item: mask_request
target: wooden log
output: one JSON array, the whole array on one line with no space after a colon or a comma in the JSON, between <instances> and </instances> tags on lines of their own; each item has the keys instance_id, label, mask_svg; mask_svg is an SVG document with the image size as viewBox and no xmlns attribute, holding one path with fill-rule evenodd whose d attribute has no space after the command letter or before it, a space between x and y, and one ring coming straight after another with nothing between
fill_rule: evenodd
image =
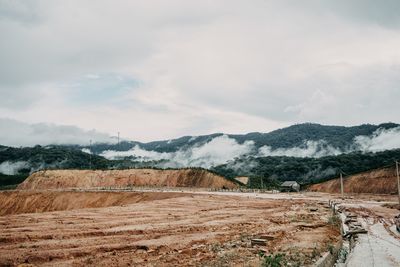
<instances>
[{"instance_id":1,"label":"wooden log","mask_svg":"<svg viewBox=\"0 0 400 267\"><path fill-rule=\"evenodd\" d=\"M359 228L357 229L351 230L347 232L344 236L345 237L351 236L357 234L364 234L369 232L363 228Z\"/></svg>"},{"instance_id":2,"label":"wooden log","mask_svg":"<svg viewBox=\"0 0 400 267\"><path fill-rule=\"evenodd\" d=\"M258 238L256 239L251 239L251 243L252 247L254 245L258 245L265 246L267 244L267 240L265 239L260 239L262 238L258 239Z\"/></svg>"}]
</instances>

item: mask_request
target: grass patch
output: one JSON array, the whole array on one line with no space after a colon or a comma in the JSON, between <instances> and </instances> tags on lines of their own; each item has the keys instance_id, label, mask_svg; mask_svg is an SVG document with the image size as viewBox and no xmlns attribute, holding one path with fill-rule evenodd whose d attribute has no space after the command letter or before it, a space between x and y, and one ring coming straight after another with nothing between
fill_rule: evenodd
<instances>
[{"instance_id":1,"label":"grass patch","mask_svg":"<svg viewBox=\"0 0 400 267\"><path fill-rule=\"evenodd\" d=\"M340 227L341 224L341 220L339 216L337 215L333 215L328 218L328 223L333 226L336 227Z\"/></svg>"},{"instance_id":2,"label":"grass patch","mask_svg":"<svg viewBox=\"0 0 400 267\"><path fill-rule=\"evenodd\" d=\"M279 254L265 255L264 253L260 252L259 255L262 259L261 267L278 267L287 266L287 263L286 256L287 255L278 253Z\"/></svg>"}]
</instances>

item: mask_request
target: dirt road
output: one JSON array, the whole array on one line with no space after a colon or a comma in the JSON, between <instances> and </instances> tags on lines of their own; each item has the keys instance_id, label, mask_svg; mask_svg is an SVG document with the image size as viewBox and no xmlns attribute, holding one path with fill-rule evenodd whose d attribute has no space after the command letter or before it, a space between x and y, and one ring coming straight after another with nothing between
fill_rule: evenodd
<instances>
[{"instance_id":1,"label":"dirt road","mask_svg":"<svg viewBox=\"0 0 400 267\"><path fill-rule=\"evenodd\" d=\"M286 258L303 266L314 262L338 240L338 229L328 223L331 213L327 205L314 200L300 199L264 199L256 197L228 195L213 195L205 194L184 194L176 197L108 207L10 215L0 216L0 265L5 266L26 263L42 266L183 266L191 265L200 266L260 266L259 250L264 250L266 254L284 253ZM268 236L267 246L251 246L251 239L261 236Z\"/></svg>"}]
</instances>

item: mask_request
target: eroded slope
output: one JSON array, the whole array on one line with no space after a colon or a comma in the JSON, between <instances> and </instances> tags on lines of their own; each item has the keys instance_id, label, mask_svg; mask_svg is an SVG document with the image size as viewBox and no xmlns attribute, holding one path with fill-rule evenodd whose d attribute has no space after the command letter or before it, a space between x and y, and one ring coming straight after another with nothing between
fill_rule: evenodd
<instances>
[{"instance_id":1,"label":"eroded slope","mask_svg":"<svg viewBox=\"0 0 400 267\"><path fill-rule=\"evenodd\" d=\"M160 170L154 169L130 169L126 170L47 170L34 173L26 179L23 183L19 185L18 189L43 189L88 188L111 187L146 186L163 187L186 187L209 188L236 188L237 185L223 177L201 169Z\"/></svg>"},{"instance_id":2,"label":"eroded slope","mask_svg":"<svg viewBox=\"0 0 400 267\"><path fill-rule=\"evenodd\" d=\"M361 193L384 194L391 194L397 192L397 182L396 173L394 168L386 168L362 173L343 178L344 179L344 193ZM320 192L335 193L340 193L340 178L332 180L310 186L308 189L310 191Z\"/></svg>"}]
</instances>

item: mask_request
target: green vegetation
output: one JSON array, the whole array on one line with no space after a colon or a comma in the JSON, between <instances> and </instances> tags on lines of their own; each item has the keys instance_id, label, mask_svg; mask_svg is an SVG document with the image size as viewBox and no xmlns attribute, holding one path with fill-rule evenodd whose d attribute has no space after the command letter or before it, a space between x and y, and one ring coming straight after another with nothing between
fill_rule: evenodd
<instances>
[{"instance_id":1,"label":"green vegetation","mask_svg":"<svg viewBox=\"0 0 400 267\"><path fill-rule=\"evenodd\" d=\"M299 147L303 145L305 140L316 141L323 140L332 146L341 149L346 149L356 136L363 135L370 135L379 128L388 129L399 126L398 124L388 123L377 125L364 124L364 125L350 127L338 126L328 126L311 123L304 123L273 131L269 133L251 133L244 135L229 135L238 141L241 142L248 140L254 141L256 146L259 147L265 145L269 145L272 149L281 148Z\"/></svg>"},{"instance_id":2,"label":"green vegetation","mask_svg":"<svg viewBox=\"0 0 400 267\"><path fill-rule=\"evenodd\" d=\"M264 253L260 252L259 255L262 259L261 267L278 267L287 266L287 261L284 254L266 255Z\"/></svg>"},{"instance_id":3,"label":"green vegetation","mask_svg":"<svg viewBox=\"0 0 400 267\"><path fill-rule=\"evenodd\" d=\"M340 170L349 175L382 167L383 166L392 165L394 161L400 159L400 149L374 153L366 153L356 152L348 154L318 158L272 157L248 157L238 158L227 164L217 166L211 169L213 173L224 176L231 180L237 176L250 176L248 187L252 188L258 188L271 189L278 188L281 182L287 180L295 180L304 185L306 184L317 183L337 177ZM117 160L108 160L100 156L86 154L75 148L69 147L56 146L44 147L36 146L32 148L8 148L0 151L0 161L8 161L12 162L21 161L27 161L28 168L20 170L17 175L0 175L0 186L16 184L22 182L29 174L32 170L47 169L89 169L90 165L93 169L116 169L139 168L150 168L161 169L154 166L152 162L136 162L129 159ZM194 169L203 169L201 168L191 168Z\"/></svg>"},{"instance_id":4,"label":"green vegetation","mask_svg":"<svg viewBox=\"0 0 400 267\"><path fill-rule=\"evenodd\" d=\"M81 151L84 146L72 145L57 145L16 148L0 146L0 164L7 161L11 163L22 162L23 169L19 169L15 175L0 175L0 186L6 186L22 182L32 171L43 169L116 169L139 168L156 168L160 166L166 166L167 160L142 161L134 157L128 157L116 160L108 160L98 155L107 150L113 150L126 151L138 145L143 149L160 152L172 152L183 149L199 146L222 134L217 132L216 134L193 137L187 136L172 140L160 141L146 143L123 141L118 144L95 144L91 146L91 150L94 154L90 155ZM259 157L250 154L233 160L223 165L212 167L211 171L232 180L237 176L250 176L249 188L276 189L282 181L295 180L304 185L336 178L340 170L349 175L382 167L388 165L392 165L394 161L400 159L400 149L374 153L366 153L358 152L318 158L301 158L281 156ZM325 144L340 150L347 151L354 148L354 137L361 135L370 135L378 129L388 129L400 126L393 123L387 123L379 125L363 125L351 127L333 126L325 126L317 124L306 123L295 125L268 133L251 133L243 135L227 135L240 143L248 141L253 141L255 149L266 145L273 149L280 148L305 147L305 141L317 141L324 140Z\"/></svg>"},{"instance_id":5,"label":"green vegetation","mask_svg":"<svg viewBox=\"0 0 400 267\"><path fill-rule=\"evenodd\" d=\"M300 147L304 145L304 141L316 141L323 140L328 144L336 148L346 150L353 141L354 137L361 135L370 135L378 129L388 129L400 126L399 124L391 123L387 123L376 125L366 124L352 127L336 126L328 126L311 123L305 123L295 125L267 133L260 133L258 132L241 135L228 134L229 137L234 139L241 144L247 141L253 141L256 148L263 146L269 146L273 149L280 148ZM156 141L147 143L136 142L132 141L124 141L119 144L96 144L92 145L91 149L95 154L99 154L106 150L126 151L138 145L143 149L160 152L173 152L195 145L203 144L210 141L214 138L222 135L222 133L217 133L213 134L194 137L186 136L171 140Z\"/></svg>"},{"instance_id":6,"label":"green vegetation","mask_svg":"<svg viewBox=\"0 0 400 267\"><path fill-rule=\"evenodd\" d=\"M400 149L374 153L367 153L357 152L335 156L330 156L318 158L275 157L258 157L260 158L250 157L240 158L226 164L217 166L213 168L215 172L226 177L245 176L250 176L249 186L253 188L273 188L282 181L291 180L295 180L303 184L307 184L316 183L335 178L337 178L340 170L349 175L386 166L393 165L395 160L400 159ZM239 168L236 166L244 166Z\"/></svg>"},{"instance_id":7,"label":"green vegetation","mask_svg":"<svg viewBox=\"0 0 400 267\"><path fill-rule=\"evenodd\" d=\"M25 166L14 175L10 175L0 174L0 187L8 186L18 184L25 180L32 171L43 169L87 169L91 166L97 169L107 169L109 166L109 161L102 157L94 155L87 154L73 147L65 146L47 146L45 147L40 146L26 147L22 148L4 147L0 148L0 163L7 161L12 164L16 162L23 162Z\"/></svg>"},{"instance_id":8,"label":"green vegetation","mask_svg":"<svg viewBox=\"0 0 400 267\"><path fill-rule=\"evenodd\" d=\"M48 168L84 169L89 168L90 164L94 168L103 169L108 167L108 161L104 158L100 156L87 154L73 147L65 146L37 146L31 147L16 148L10 147L0 150L0 162L8 161L12 162L23 161L28 162L29 168L19 172L25 173L28 172L32 169Z\"/></svg>"},{"instance_id":9,"label":"green vegetation","mask_svg":"<svg viewBox=\"0 0 400 267\"><path fill-rule=\"evenodd\" d=\"M18 184L22 182L28 177L29 173L14 175L9 175L1 174L0 172L0 188L5 187L12 185Z\"/></svg>"},{"instance_id":10,"label":"green vegetation","mask_svg":"<svg viewBox=\"0 0 400 267\"><path fill-rule=\"evenodd\" d=\"M341 220L339 216L337 215L333 215L329 217L328 222L331 225L335 227L340 227L341 223Z\"/></svg>"}]
</instances>

